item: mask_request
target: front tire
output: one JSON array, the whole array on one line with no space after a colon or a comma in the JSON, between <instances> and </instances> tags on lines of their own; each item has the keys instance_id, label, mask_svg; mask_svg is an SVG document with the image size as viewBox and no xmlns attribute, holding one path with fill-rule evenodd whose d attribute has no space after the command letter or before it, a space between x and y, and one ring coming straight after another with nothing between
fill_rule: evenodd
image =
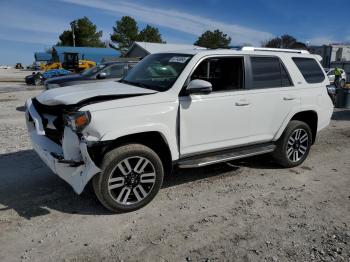
<instances>
[{"instance_id":1,"label":"front tire","mask_svg":"<svg viewBox=\"0 0 350 262\"><path fill-rule=\"evenodd\" d=\"M164 169L161 161L158 155L150 148L140 144L128 144L117 148L107 153L104 157L100 174L94 177L92 182L94 191L100 202L108 209L117 213L128 212L136 210L145 206L155 197L162 185L164 174Z\"/></svg>"},{"instance_id":2,"label":"front tire","mask_svg":"<svg viewBox=\"0 0 350 262\"><path fill-rule=\"evenodd\" d=\"M284 167L294 167L299 165L304 162L309 153L311 147L312 141L312 133L310 127L305 123L301 121L292 120L287 126L283 134L276 144L277 147L273 154L273 156L277 162L279 164Z\"/></svg>"}]
</instances>

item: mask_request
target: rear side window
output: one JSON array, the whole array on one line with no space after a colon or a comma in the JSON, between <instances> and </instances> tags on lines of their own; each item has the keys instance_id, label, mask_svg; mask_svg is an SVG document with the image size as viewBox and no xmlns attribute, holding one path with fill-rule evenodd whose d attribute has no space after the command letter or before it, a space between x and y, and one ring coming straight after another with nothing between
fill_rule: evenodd
<instances>
[{"instance_id":1,"label":"rear side window","mask_svg":"<svg viewBox=\"0 0 350 262\"><path fill-rule=\"evenodd\" d=\"M309 58L294 57L293 60L302 74L305 80L309 83L322 83L325 78L322 70L319 65L316 61L315 59Z\"/></svg>"},{"instance_id":2,"label":"rear side window","mask_svg":"<svg viewBox=\"0 0 350 262\"><path fill-rule=\"evenodd\" d=\"M285 68L278 57L251 57L252 77L252 89L265 88L270 88L290 86L292 85L288 74Z\"/></svg>"}]
</instances>

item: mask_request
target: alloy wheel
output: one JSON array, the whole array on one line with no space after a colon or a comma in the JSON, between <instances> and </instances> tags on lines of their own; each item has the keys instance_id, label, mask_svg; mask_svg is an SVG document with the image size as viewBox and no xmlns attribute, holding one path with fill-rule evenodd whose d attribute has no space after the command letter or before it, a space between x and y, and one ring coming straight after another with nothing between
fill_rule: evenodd
<instances>
[{"instance_id":1,"label":"alloy wheel","mask_svg":"<svg viewBox=\"0 0 350 262\"><path fill-rule=\"evenodd\" d=\"M108 191L110 195L118 204L127 205L137 204L144 199L149 195L156 181L156 172L154 167L150 160L144 157L138 156L132 156L134 157L129 157L122 160L116 165L112 171L109 176L108 183Z\"/></svg>"},{"instance_id":2,"label":"alloy wheel","mask_svg":"<svg viewBox=\"0 0 350 262\"><path fill-rule=\"evenodd\" d=\"M287 147L287 151L286 151L288 159L293 162L297 162L301 160L307 152L307 151L309 144L309 137L307 132L303 129L296 129L291 135L288 140Z\"/></svg>"}]
</instances>

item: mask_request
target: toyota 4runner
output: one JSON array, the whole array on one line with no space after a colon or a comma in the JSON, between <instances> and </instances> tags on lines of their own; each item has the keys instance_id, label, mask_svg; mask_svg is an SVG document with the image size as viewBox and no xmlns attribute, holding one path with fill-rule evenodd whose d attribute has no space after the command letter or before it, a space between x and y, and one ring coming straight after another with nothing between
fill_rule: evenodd
<instances>
[{"instance_id":1,"label":"toyota 4runner","mask_svg":"<svg viewBox=\"0 0 350 262\"><path fill-rule=\"evenodd\" d=\"M90 180L99 201L107 208L115 212L127 212L143 207L153 199L161 187L165 173L170 173L175 165L181 168L194 168L255 155L270 153L281 167L293 167L302 163L306 158L318 132L329 124L333 109L326 87L329 81L319 62L319 57L304 51L245 47L240 50L214 50L198 49L149 55L133 68L122 80L66 87L46 91L26 102L26 118L29 133L34 149L51 170L71 185L76 193L80 194Z\"/></svg>"}]
</instances>

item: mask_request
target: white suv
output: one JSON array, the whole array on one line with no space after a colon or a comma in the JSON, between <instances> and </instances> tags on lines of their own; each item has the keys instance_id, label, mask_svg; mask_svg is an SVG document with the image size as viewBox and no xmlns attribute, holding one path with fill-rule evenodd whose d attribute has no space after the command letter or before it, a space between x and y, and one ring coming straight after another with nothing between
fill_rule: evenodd
<instances>
[{"instance_id":1,"label":"white suv","mask_svg":"<svg viewBox=\"0 0 350 262\"><path fill-rule=\"evenodd\" d=\"M293 167L302 163L306 158L318 132L329 124L333 109L326 87L329 81L316 56L302 51L246 47L241 50L205 50L199 49L148 55L119 82L106 82L60 88L46 91L26 102L26 114L28 129L34 149L45 163L58 175L72 186L79 195L90 180L99 200L107 208L116 212L132 211L146 205L153 199L161 187L165 173L171 173L173 165L183 168L193 168L270 152L282 167Z\"/></svg>"}]
</instances>

